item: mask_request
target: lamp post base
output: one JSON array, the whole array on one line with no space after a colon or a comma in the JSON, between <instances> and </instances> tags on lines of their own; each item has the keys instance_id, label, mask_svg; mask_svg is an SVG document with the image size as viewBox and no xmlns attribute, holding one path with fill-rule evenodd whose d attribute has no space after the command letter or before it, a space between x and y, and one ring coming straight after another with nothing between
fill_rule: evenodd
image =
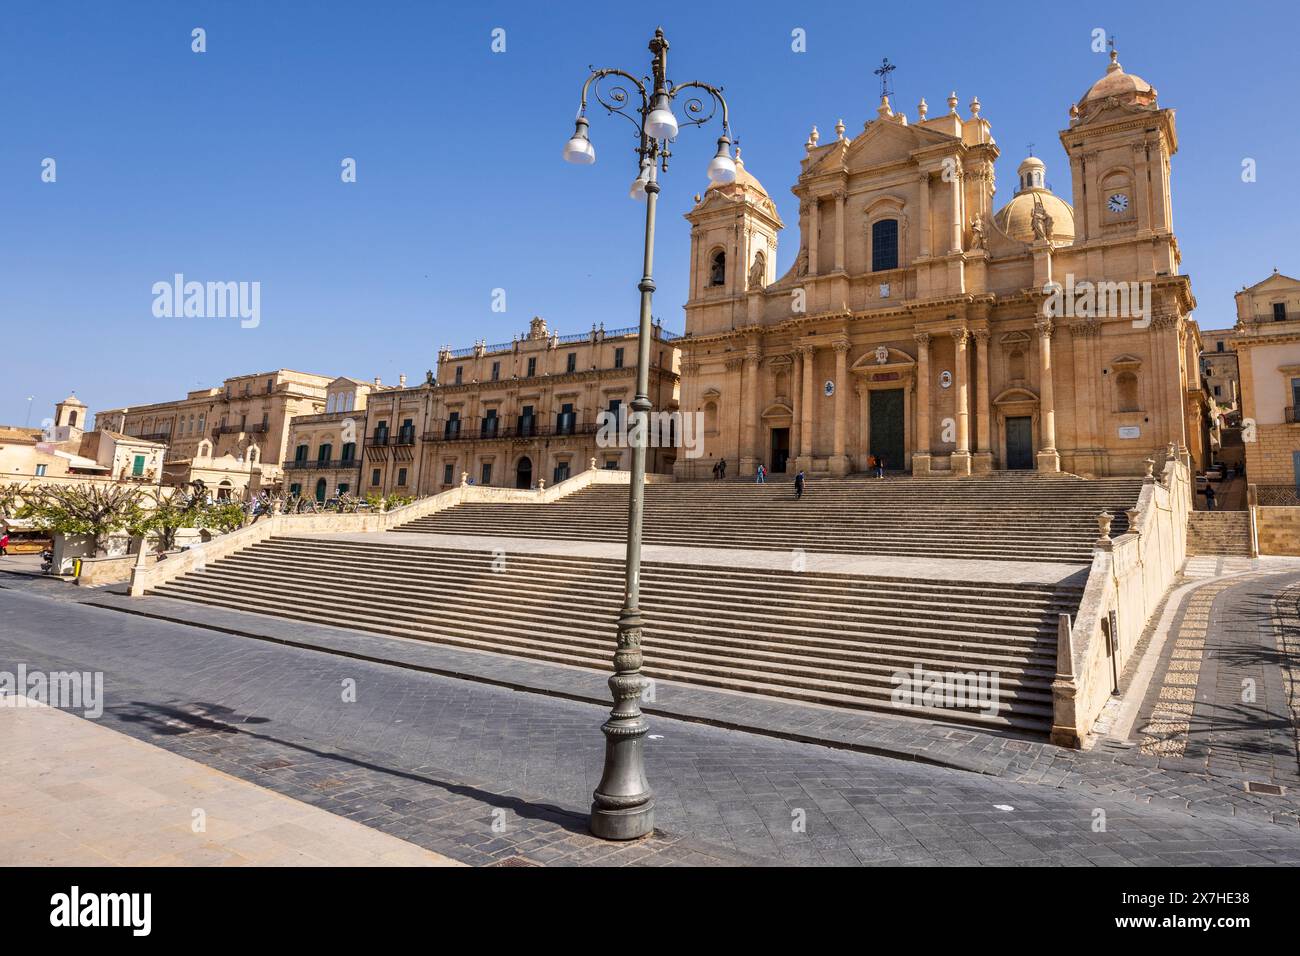
<instances>
[{"instance_id":1,"label":"lamp post base","mask_svg":"<svg viewBox=\"0 0 1300 956\"><path fill-rule=\"evenodd\" d=\"M616 810L603 808L593 802L590 816L589 827L592 834L603 839L621 841L636 839L651 834L654 829L654 803L652 799L644 804L630 808Z\"/></svg>"}]
</instances>

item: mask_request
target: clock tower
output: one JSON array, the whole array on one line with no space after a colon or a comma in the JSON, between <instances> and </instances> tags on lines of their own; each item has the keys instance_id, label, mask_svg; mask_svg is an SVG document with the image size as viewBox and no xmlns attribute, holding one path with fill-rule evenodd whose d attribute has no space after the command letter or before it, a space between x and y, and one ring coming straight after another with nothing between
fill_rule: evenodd
<instances>
[{"instance_id":1,"label":"clock tower","mask_svg":"<svg viewBox=\"0 0 1300 956\"><path fill-rule=\"evenodd\" d=\"M1142 78L1124 71L1113 48L1106 72L1070 110L1070 126L1059 135L1072 165L1075 246L1091 246L1087 270L1094 275L1103 274L1103 250L1118 241L1131 240L1136 253L1135 278L1177 274L1180 256L1172 229L1170 190L1170 158L1178 150L1173 110L1157 106L1157 91Z\"/></svg>"}]
</instances>

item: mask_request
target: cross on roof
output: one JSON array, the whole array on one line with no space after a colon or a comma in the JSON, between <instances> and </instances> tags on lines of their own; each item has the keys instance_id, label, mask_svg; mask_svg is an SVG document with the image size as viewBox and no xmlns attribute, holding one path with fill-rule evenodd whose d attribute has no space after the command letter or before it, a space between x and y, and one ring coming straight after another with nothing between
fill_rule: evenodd
<instances>
[{"instance_id":1,"label":"cross on roof","mask_svg":"<svg viewBox=\"0 0 1300 956\"><path fill-rule=\"evenodd\" d=\"M873 71L874 74L880 77L882 97L889 95L893 92L890 82L889 74L895 70L896 66L890 63L887 57L882 59L882 65Z\"/></svg>"}]
</instances>

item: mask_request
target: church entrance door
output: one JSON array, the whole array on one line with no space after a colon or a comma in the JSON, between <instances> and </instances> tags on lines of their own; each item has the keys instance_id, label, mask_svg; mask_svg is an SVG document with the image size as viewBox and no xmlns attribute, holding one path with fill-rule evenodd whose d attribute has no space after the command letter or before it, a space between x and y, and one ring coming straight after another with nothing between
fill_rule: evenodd
<instances>
[{"instance_id":1,"label":"church entrance door","mask_svg":"<svg viewBox=\"0 0 1300 956\"><path fill-rule=\"evenodd\" d=\"M883 458L887 469L902 470L906 468L904 457L904 393L902 389L871 390L869 411L870 433L868 454Z\"/></svg>"},{"instance_id":2,"label":"church entrance door","mask_svg":"<svg viewBox=\"0 0 1300 956\"><path fill-rule=\"evenodd\" d=\"M1006 419L1006 468L1014 470L1027 470L1035 468L1032 443L1032 417L1010 417Z\"/></svg>"},{"instance_id":3,"label":"church entrance door","mask_svg":"<svg viewBox=\"0 0 1300 956\"><path fill-rule=\"evenodd\" d=\"M771 428L770 457L769 468L772 473L786 473L789 455L790 433L790 428Z\"/></svg>"}]
</instances>

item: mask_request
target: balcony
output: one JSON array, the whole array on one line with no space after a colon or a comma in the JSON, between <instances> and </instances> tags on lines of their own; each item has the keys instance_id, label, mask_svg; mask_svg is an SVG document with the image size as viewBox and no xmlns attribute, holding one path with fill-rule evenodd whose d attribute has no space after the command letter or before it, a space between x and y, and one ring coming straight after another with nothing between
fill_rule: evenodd
<instances>
[{"instance_id":1,"label":"balcony","mask_svg":"<svg viewBox=\"0 0 1300 956\"><path fill-rule=\"evenodd\" d=\"M322 460L318 459L296 460L287 463L283 466L288 470L319 470L342 469L355 469L359 463L357 458L349 459L334 459Z\"/></svg>"},{"instance_id":2,"label":"balcony","mask_svg":"<svg viewBox=\"0 0 1300 956\"><path fill-rule=\"evenodd\" d=\"M257 423L252 425L243 424L245 425L232 424L216 426L213 430L214 437L226 434L236 434L240 433L249 434L259 434L269 432L269 424Z\"/></svg>"},{"instance_id":3,"label":"balcony","mask_svg":"<svg viewBox=\"0 0 1300 956\"><path fill-rule=\"evenodd\" d=\"M428 442L441 442L506 439L519 440L542 437L594 434L598 428L597 422L581 421L573 415L563 418L558 416L548 425L538 416L517 418L512 424L502 418L458 419L435 423L435 428L422 434L422 440Z\"/></svg>"},{"instance_id":4,"label":"balcony","mask_svg":"<svg viewBox=\"0 0 1300 956\"><path fill-rule=\"evenodd\" d=\"M1285 423L1292 424L1300 423L1300 404L1284 408Z\"/></svg>"}]
</instances>

